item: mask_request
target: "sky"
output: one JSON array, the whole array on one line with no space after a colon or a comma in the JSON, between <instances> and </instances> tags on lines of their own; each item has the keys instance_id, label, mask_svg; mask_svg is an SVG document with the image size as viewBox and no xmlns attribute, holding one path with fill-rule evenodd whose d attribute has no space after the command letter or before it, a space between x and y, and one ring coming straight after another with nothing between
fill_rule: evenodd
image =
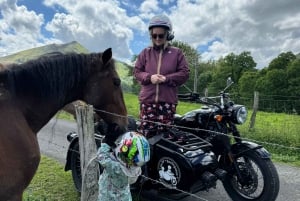
<instances>
[{"instance_id":1,"label":"sky","mask_svg":"<svg viewBox=\"0 0 300 201\"><path fill-rule=\"evenodd\" d=\"M81 0L0 0L0 57L28 49L54 43L60 44L77 41L91 52L101 52L110 47L112 48L114 58L123 61L130 61L134 55L139 54L142 49L150 45L150 39L148 29L148 22L155 14L165 14L170 18L173 24L174 39L188 44L199 51L201 61L217 60L231 53L238 54L244 51L250 52L259 69L268 66L269 62L283 52L291 51L295 54L300 53L300 0L164 0L147 0L143 1L135 0L91 0L85 1Z\"/></svg>"}]
</instances>

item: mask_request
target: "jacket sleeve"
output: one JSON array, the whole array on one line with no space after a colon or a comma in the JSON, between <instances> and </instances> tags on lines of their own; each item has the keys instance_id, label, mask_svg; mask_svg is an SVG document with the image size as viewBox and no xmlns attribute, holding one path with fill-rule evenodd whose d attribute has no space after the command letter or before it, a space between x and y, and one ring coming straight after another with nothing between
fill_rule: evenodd
<instances>
[{"instance_id":1,"label":"jacket sleeve","mask_svg":"<svg viewBox=\"0 0 300 201\"><path fill-rule=\"evenodd\" d=\"M142 85L146 85L151 84L151 74L147 72L145 72L145 61L146 63L145 54L145 50L143 50L139 55L135 64L134 71L134 76L137 81Z\"/></svg>"},{"instance_id":2,"label":"jacket sleeve","mask_svg":"<svg viewBox=\"0 0 300 201\"><path fill-rule=\"evenodd\" d=\"M113 159L112 160L111 153L112 155L111 148L108 144L104 143L101 143L101 147L98 149L97 153L97 157L98 161L102 167L107 169L109 173L110 172L119 173L122 171L119 162Z\"/></svg>"},{"instance_id":3,"label":"jacket sleeve","mask_svg":"<svg viewBox=\"0 0 300 201\"><path fill-rule=\"evenodd\" d=\"M175 87L179 86L183 84L188 80L189 76L189 72L188 64L184 55L182 51L179 48L177 55L177 63L176 72L166 75L166 80L165 84Z\"/></svg>"}]
</instances>

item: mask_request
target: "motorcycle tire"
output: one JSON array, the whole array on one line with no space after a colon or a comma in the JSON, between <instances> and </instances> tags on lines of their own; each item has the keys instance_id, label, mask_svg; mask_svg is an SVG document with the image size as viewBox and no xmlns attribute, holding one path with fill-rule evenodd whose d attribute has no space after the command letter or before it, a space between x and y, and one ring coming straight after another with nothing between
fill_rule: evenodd
<instances>
[{"instance_id":1,"label":"motorcycle tire","mask_svg":"<svg viewBox=\"0 0 300 201\"><path fill-rule=\"evenodd\" d=\"M73 147L73 152L72 150L70 159L71 163L70 162L71 168L72 176L75 187L78 192L81 192L82 183L81 166L80 161L79 146L78 142L76 142Z\"/></svg>"},{"instance_id":2,"label":"motorcycle tire","mask_svg":"<svg viewBox=\"0 0 300 201\"><path fill-rule=\"evenodd\" d=\"M234 167L228 173L223 183L224 188L233 201L275 201L277 197L279 190L279 179L277 171L272 161L268 158L262 158L252 151L245 152L235 159L237 163L244 180L244 184L237 180L237 174ZM261 183L258 182L261 177L263 180L263 185L261 190L259 190ZM255 164L255 170L253 167ZM256 196L256 191L258 192ZM249 165L251 162L251 166Z\"/></svg>"},{"instance_id":3,"label":"motorcycle tire","mask_svg":"<svg viewBox=\"0 0 300 201\"><path fill-rule=\"evenodd\" d=\"M72 148L72 150L70 158L70 163L72 175L73 180L74 184L74 185L76 189L79 193L81 192L82 182L82 176L81 169L80 158L79 145L78 141L77 141ZM100 166L99 167L99 172L100 174L103 172L103 168ZM99 175L96 176L99 177ZM96 179L98 179L97 177Z\"/></svg>"}]
</instances>

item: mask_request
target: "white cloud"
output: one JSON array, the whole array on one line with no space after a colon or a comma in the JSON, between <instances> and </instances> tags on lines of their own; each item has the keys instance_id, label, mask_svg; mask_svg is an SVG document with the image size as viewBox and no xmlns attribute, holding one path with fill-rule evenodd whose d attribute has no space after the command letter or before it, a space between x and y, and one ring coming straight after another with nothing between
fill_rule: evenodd
<instances>
[{"instance_id":1,"label":"white cloud","mask_svg":"<svg viewBox=\"0 0 300 201\"><path fill-rule=\"evenodd\" d=\"M232 52L238 54L244 51L250 51L254 59L258 63L258 67L267 66L270 61L284 51L300 52L300 1L288 0L268 0L264 1L256 0L211 0L207 1L193 0L165 0L161 1L155 0L138 1L96 0L83 1L71 0L44 0L43 4L57 11L49 21L45 21L45 16L39 11L30 11L25 6L21 6L22 0L16 5L16 0L0 0L0 48L0 56L3 52L12 53L24 49L55 42L65 43L74 40L79 42L91 51L101 51L111 46L115 58L121 59L125 58L130 59L133 53L139 53L143 45L149 44L149 39L147 31L147 25L149 20L154 14L163 13L167 14L172 20L176 39L188 43L194 48L208 46L202 54L202 59L217 59ZM51 37L42 35L42 29L46 29ZM140 50L131 50L132 45Z\"/></svg>"},{"instance_id":2,"label":"white cloud","mask_svg":"<svg viewBox=\"0 0 300 201\"><path fill-rule=\"evenodd\" d=\"M78 35L79 31L83 36L84 33L88 34L88 32L82 31L80 31L79 22L76 18L71 15L70 15L63 13L56 13L54 16L54 17L51 22L50 22L46 25L46 29L54 34L54 37L61 39L62 41L75 40L74 36L77 32Z\"/></svg>"},{"instance_id":3,"label":"white cloud","mask_svg":"<svg viewBox=\"0 0 300 201\"><path fill-rule=\"evenodd\" d=\"M216 57L218 58L226 56L228 53L229 49L228 45L225 44L219 41L214 41L209 47L207 52L203 53L201 58L205 60L212 60L216 58Z\"/></svg>"},{"instance_id":4,"label":"white cloud","mask_svg":"<svg viewBox=\"0 0 300 201\"><path fill-rule=\"evenodd\" d=\"M120 8L117 1L95 1L97 0L74 2L57 0L47 0L46 5L53 6L56 4L64 8L69 14L57 13L53 19L47 25L47 30L53 32L56 38L58 38L63 41L76 40L92 51L101 51L109 47L113 48L114 56L121 59L124 58L131 58L132 52L129 47L129 43L133 38L133 31L143 29L145 25L143 21L137 16L129 17L124 9Z\"/></svg>"},{"instance_id":5,"label":"white cloud","mask_svg":"<svg viewBox=\"0 0 300 201\"><path fill-rule=\"evenodd\" d=\"M157 11L159 10L158 1L156 0L146 0L142 2L140 7L140 11L143 15L144 13L147 14L152 13Z\"/></svg>"},{"instance_id":6,"label":"white cloud","mask_svg":"<svg viewBox=\"0 0 300 201\"><path fill-rule=\"evenodd\" d=\"M22 6L16 6L16 1L2 0L0 2L1 14L2 18L0 20L0 28L1 26L0 33L1 38L0 49L0 55L5 55L19 51L23 49L28 49L28 48L42 45L45 38L41 35L40 28L43 23L44 23L44 19L42 14L37 14L33 11L28 11L26 7Z\"/></svg>"},{"instance_id":7,"label":"white cloud","mask_svg":"<svg viewBox=\"0 0 300 201\"><path fill-rule=\"evenodd\" d=\"M296 14L298 15L293 16L289 16L284 19L281 20L274 23L274 27L278 27L281 30L292 29L296 29L294 28L298 29L300 26L300 13Z\"/></svg>"},{"instance_id":8,"label":"white cloud","mask_svg":"<svg viewBox=\"0 0 300 201\"><path fill-rule=\"evenodd\" d=\"M207 52L203 53L203 58L212 58L217 59L220 55L220 49L222 43L222 49L225 49L227 54L233 52L238 54L242 51L251 51L252 55L257 63L259 68L267 66L271 59L275 58L280 52L291 50L296 51L293 53L299 53L300 49L299 43L300 35L300 1L287 0L285 1L276 0L272 1L261 1L257 0L247 1L234 0L212 1L197 1L193 5L184 0L179 0L176 9L170 14L173 21L176 39L185 41L195 47L205 44L209 41L213 41L216 38L221 39L222 42L212 43Z\"/></svg>"}]
</instances>

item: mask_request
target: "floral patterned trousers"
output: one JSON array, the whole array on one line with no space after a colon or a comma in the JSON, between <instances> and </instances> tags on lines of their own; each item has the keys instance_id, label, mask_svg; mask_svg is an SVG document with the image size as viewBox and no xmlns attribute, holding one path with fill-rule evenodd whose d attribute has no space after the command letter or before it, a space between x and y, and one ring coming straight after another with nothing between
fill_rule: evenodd
<instances>
[{"instance_id":1,"label":"floral patterned trousers","mask_svg":"<svg viewBox=\"0 0 300 201\"><path fill-rule=\"evenodd\" d=\"M170 125L172 124L174 120L174 116L176 112L176 104L162 103L141 103L140 106L140 114L141 124L139 129L145 136L149 138L156 134L157 130L162 130L166 127L163 125Z\"/></svg>"}]
</instances>

